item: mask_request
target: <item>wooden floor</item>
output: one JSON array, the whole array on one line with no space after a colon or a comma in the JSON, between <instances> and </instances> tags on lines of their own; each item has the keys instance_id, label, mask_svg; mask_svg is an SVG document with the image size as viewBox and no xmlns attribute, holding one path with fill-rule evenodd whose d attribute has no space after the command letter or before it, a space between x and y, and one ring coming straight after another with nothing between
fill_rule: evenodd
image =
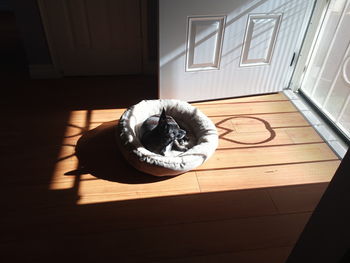
<instances>
[{"instance_id":1,"label":"wooden floor","mask_svg":"<svg viewBox=\"0 0 350 263\"><path fill-rule=\"evenodd\" d=\"M125 163L116 147L114 129L124 109L86 109L46 114L40 114L40 118L13 120L9 125L19 128L29 124L36 127L36 132L42 134L36 142L30 137L24 139L25 132L19 132L23 139L18 140L10 134L3 134L3 138L7 138L6 149L17 157L4 156L3 161L12 164L12 170L8 170L4 177L7 188L3 191L5 203L5 216L1 219L3 230L0 244L3 255L19 259L51 262L58 259L87 260L98 262L256 262L283 263L285 260L340 162L337 157L283 94L266 95L199 103L193 104L209 116L216 125L220 135L220 142L216 153L205 163L195 170L173 178L157 178L140 173ZM8 147L12 142L16 147ZM22 163L15 163L18 158Z\"/></svg>"}]
</instances>

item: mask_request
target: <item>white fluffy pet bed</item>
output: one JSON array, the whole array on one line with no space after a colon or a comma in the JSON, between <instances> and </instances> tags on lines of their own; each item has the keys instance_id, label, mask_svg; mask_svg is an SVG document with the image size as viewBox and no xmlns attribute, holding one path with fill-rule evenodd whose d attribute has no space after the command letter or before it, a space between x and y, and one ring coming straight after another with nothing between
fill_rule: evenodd
<instances>
[{"instance_id":1,"label":"white fluffy pet bed","mask_svg":"<svg viewBox=\"0 0 350 263\"><path fill-rule=\"evenodd\" d=\"M117 139L118 145L123 155L130 164L140 171L156 176L174 176L186 172L199 166L213 154L218 145L218 134L215 126L212 121L196 108L185 102L177 100L143 100L125 111L120 119L117 129ZM172 151L170 155L165 156L154 153L144 148L140 141L139 134L139 130L143 122L149 117L153 115L160 114L163 108L166 110L166 114L172 116L182 129L185 129L189 138L189 149L184 152Z\"/></svg>"}]
</instances>

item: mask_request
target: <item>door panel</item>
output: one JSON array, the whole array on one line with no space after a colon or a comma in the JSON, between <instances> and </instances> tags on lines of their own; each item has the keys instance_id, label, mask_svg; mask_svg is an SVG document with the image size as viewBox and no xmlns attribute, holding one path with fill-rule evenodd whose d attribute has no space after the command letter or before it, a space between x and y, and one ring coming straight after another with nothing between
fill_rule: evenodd
<instances>
[{"instance_id":1,"label":"door panel","mask_svg":"<svg viewBox=\"0 0 350 263\"><path fill-rule=\"evenodd\" d=\"M64 75L103 75L126 74L135 74L141 72L142 44L141 34L140 1L136 0L52 0L41 0L48 24L47 28L56 57L60 69Z\"/></svg>"},{"instance_id":2,"label":"door panel","mask_svg":"<svg viewBox=\"0 0 350 263\"><path fill-rule=\"evenodd\" d=\"M261 15L249 15L246 29L246 33L242 50L241 61L240 66L251 66L269 64L271 61L273 51L277 36L278 30L280 25L282 14L277 14L273 15L267 14Z\"/></svg>"},{"instance_id":3,"label":"door panel","mask_svg":"<svg viewBox=\"0 0 350 263\"><path fill-rule=\"evenodd\" d=\"M288 85L293 67L289 66L294 52L298 51L313 6L314 0L278 0L247 1L227 0L214 1L210 0L159 0L159 39L160 43L159 84L159 93L161 98L173 98L191 101L214 99L280 91Z\"/></svg>"},{"instance_id":4,"label":"door panel","mask_svg":"<svg viewBox=\"0 0 350 263\"><path fill-rule=\"evenodd\" d=\"M301 89L306 96L333 122L346 136L350 138L350 65L350 36L348 27L350 23L350 0L339 0L331 2L327 11L323 24L316 42L303 80L301 85Z\"/></svg>"},{"instance_id":5,"label":"door panel","mask_svg":"<svg viewBox=\"0 0 350 263\"><path fill-rule=\"evenodd\" d=\"M223 35L225 22L225 16L214 17L208 16L201 17L188 17L188 31L186 53L186 71L194 71L214 69L218 69L221 55L221 51L223 39Z\"/></svg>"}]
</instances>

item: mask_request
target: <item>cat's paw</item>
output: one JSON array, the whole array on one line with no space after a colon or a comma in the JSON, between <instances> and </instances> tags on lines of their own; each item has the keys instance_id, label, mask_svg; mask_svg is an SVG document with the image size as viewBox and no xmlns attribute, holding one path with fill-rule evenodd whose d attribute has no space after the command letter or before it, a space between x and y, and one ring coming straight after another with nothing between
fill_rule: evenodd
<instances>
[{"instance_id":1,"label":"cat's paw","mask_svg":"<svg viewBox=\"0 0 350 263\"><path fill-rule=\"evenodd\" d=\"M184 152L188 150L188 146L187 148L188 142L181 139L182 140L175 140L173 146L175 149L176 150Z\"/></svg>"}]
</instances>

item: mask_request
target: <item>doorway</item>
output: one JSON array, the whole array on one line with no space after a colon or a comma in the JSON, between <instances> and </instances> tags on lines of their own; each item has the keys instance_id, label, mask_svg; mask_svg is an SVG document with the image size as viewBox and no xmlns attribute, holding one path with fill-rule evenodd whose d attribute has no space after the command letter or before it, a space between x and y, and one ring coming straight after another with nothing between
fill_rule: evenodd
<instances>
[{"instance_id":1,"label":"doorway","mask_svg":"<svg viewBox=\"0 0 350 263\"><path fill-rule=\"evenodd\" d=\"M346 0L340 0L338 1L331 1L326 12L321 26L309 56L304 76L299 90L320 112L340 132L348 142L350 138L350 36L348 33L348 26L350 22L350 1Z\"/></svg>"},{"instance_id":2,"label":"doorway","mask_svg":"<svg viewBox=\"0 0 350 263\"><path fill-rule=\"evenodd\" d=\"M39 0L38 3L50 50L55 70L62 76L95 76L149 74L156 74L157 52L156 30L157 24L157 0L142 1L138 0L119 0L113 1L105 0L101 1L89 0L66 1L46 0Z\"/></svg>"}]
</instances>

